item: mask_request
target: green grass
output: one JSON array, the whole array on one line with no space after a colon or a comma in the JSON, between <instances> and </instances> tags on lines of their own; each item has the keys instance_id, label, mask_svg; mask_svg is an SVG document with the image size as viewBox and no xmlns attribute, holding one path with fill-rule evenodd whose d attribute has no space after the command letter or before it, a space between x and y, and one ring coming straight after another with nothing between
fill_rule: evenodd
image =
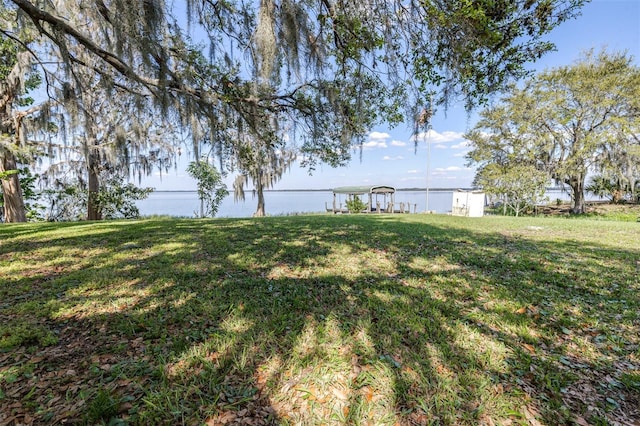
<instances>
[{"instance_id":1,"label":"green grass","mask_svg":"<svg viewBox=\"0 0 640 426\"><path fill-rule=\"evenodd\" d=\"M65 421L105 424L230 424L245 419L257 424L401 424L566 424L586 422L596 424L640 421L640 223L584 219L488 217L473 219L433 215L322 215L273 218L196 220L159 218L130 222L0 225L0 422L45 424Z\"/></svg>"}]
</instances>

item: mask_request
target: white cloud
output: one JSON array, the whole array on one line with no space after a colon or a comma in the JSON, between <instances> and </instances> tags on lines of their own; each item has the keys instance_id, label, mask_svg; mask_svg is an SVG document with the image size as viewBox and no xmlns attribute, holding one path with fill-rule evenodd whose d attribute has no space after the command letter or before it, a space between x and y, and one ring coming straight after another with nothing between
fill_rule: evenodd
<instances>
[{"instance_id":1,"label":"white cloud","mask_svg":"<svg viewBox=\"0 0 640 426\"><path fill-rule=\"evenodd\" d=\"M445 149L449 148L445 145L441 144L436 144L438 145L433 146L434 148L441 149Z\"/></svg>"},{"instance_id":2,"label":"white cloud","mask_svg":"<svg viewBox=\"0 0 640 426\"><path fill-rule=\"evenodd\" d=\"M369 133L367 142L363 143L363 149L388 148L387 140L390 138L390 134L382 132L373 131Z\"/></svg>"},{"instance_id":3,"label":"white cloud","mask_svg":"<svg viewBox=\"0 0 640 426\"><path fill-rule=\"evenodd\" d=\"M453 145L450 147L453 149L461 149L468 148L470 145L469 141L465 141L467 140L460 142L459 144Z\"/></svg>"},{"instance_id":4,"label":"white cloud","mask_svg":"<svg viewBox=\"0 0 640 426\"><path fill-rule=\"evenodd\" d=\"M465 151L461 152L453 154L453 157L460 158L465 157L468 153L470 151Z\"/></svg>"},{"instance_id":5,"label":"white cloud","mask_svg":"<svg viewBox=\"0 0 640 426\"><path fill-rule=\"evenodd\" d=\"M435 171L438 172L455 172L465 170L469 170L458 166L448 166L450 167L442 168L436 168Z\"/></svg>"},{"instance_id":6,"label":"white cloud","mask_svg":"<svg viewBox=\"0 0 640 426\"><path fill-rule=\"evenodd\" d=\"M459 132L450 131L446 131L439 135L436 134L434 138L435 139L439 142L449 142L457 140L463 139L463 133Z\"/></svg>"},{"instance_id":7,"label":"white cloud","mask_svg":"<svg viewBox=\"0 0 640 426\"><path fill-rule=\"evenodd\" d=\"M363 148L387 148L388 146L385 141L370 140L370 141L363 143Z\"/></svg>"},{"instance_id":8,"label":"white cloud","mask_svg":"<svg viewBox=\"0 0 640 426\"><path fill-rule=\"evenodd\" d=\"M369 134L369 138L371 139L378 140L385 140L389 138L391 136L387 133L374 131Z\"/></svg>"},{"instance_id":9,"label":"white cloud","mask_svg":"<svg viewBox=\"0 0 640 426\"><path fill-rule=\"evenodd\" d=\"M410 174L416 174L420 172L420 171L416 169L411 169L413 170L408 170L407 173Z\"/></svg>"},{"instance_id":10,"label":"white cloud","mask_svg":"<svg viewBox=\"0 0 640 426\"><path fill-rule=\"evenodd\" d=\"M392 146L403 147L407 145L407 143L402 141L394 140L391 143Z\"/></svg>"},{"instance_id":11,"label":"white cloud","mask_svg":"<svg viewBox=\"0 0 640 426\"><path fill-rule=\"evenodd\" d=\"M399 156L392 157L388 156L384 156L383 159L383 160L388 161L392 161L401 160L405 157Z\"/></svg>"},{"instance_id":12,"label":"white cloud","mask_svg":"<svg viewBox=\"0 0 640 426\"><path fill-rule=\"evenodd\" d=\"M421 132L416 136L411 139L415 141L417 137L418 142L423 142L426 140L430 143L435 143L439 144L452 142L456 141L463 140L463 133L459 132L449 131L445 131L441 133L431 129L427 132Z\"/></svg>"}]
</instances>

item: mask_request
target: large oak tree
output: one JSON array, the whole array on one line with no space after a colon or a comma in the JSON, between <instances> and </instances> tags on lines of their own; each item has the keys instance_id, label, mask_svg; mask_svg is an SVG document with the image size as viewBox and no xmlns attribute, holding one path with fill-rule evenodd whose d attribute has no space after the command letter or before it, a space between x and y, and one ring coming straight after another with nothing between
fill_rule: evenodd
<instances>
[{"instance_id":1,"label":"large oak tree","mask_svg":"<svg viewBox=\"0 0 640 426\"><path fill-rule=\"evenodd\" d=\"M40 81L38 74L34 72L33 59L29 51L29 45L33 38L33 33L10 25L3 25L11 13L0 3L0 22L6 30L0 33L0 187L3 199L3 214L5 222L26 222L26 211L20 184L18 169L21 159L25 160L30 154L26 143L27 135L25 123L30 115L38 111L40 107L32 105L33 99L27 96L28 91L33 89L39 85ZM5 33L10 31L11 37Z\"/></svg>"},{"instance_id":2,"label":"large oak tree","mask_svg":"<svg viewBox=\"0 0 640 426\"><path fill-rule=\"evenodd\" d=\"M554 47L543 37L558 24L576 15L584 0L490 0L456 1L375 0L359 1L325 0L285 0L233 1L188 0L181 4L159 0L104 0L60 1L7 0L20 24L33 26L47 42L53 43L72 76L74 67L87 67L99 74L116 71L123 79L118 83L133 96L152 97L161 111L177 110L183 124L208 122L210 141L223 156L237 151L233 145L250 139L277 150L288 140L297 142L309 166L320 160L335 165L344 164L372 126L382 121L396 123L416 112L430 95L436 103L445 104L461 98L470 109L512 80L526 75L526 65ZM81 49L98 61L86 62L77 52ZM114 84L113 78L103 78L104 85ZM196 46L188 35L205 45Z\"/></svg>"},{"instance_id":3,"label":"large oak tree","mask_svg":"<svg viewBox=\"0 0 640 426\"><path fill-rule=\"evenodd\" d=\"M611 162L622 161L624 156L617 155L623 150L632 154L628 148L633 140L637 140L640 111L637 107L640 81L640 69L626 53L610 53L603 51L598 54L587 52L574 64L544 71L526 82L519 88L515 87L497 104L483 111L479 122L467 136L472 143L472 149L468 155L471 162L479 165L481 175L490 163L503 164L506 157L513 166L526 164L547 172L550 178L570 188L573 203L571 212L579 214L585 212L585 180L588 174L602 167L612 167ZM624 164L619 164L619 170L625 170ZM529 178L524 174L520 179Z\"/></svg>"}]
</instances>

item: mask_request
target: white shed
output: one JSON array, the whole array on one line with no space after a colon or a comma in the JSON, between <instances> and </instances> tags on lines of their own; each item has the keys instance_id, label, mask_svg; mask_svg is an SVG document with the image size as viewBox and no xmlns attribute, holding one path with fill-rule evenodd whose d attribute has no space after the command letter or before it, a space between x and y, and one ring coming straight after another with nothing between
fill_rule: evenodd
<instances>
[{"instance_id":1,"label":"white shed","mask_svg":"<svg viewBox=\"0 0 640 426\"><path fill-rule=\"evenodd\" d=\"M455 216L478 217L482 217L484 213L485 195L483 191L470 191L456 190L453 194L451 214Z\"/></svg>"}]
</instances>

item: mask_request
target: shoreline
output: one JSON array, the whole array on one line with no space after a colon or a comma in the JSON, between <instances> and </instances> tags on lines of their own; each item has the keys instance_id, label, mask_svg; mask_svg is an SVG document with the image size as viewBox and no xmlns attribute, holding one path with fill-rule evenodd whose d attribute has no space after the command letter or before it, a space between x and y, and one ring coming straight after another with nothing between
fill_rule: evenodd
<instances>
[{"instance_id":1,"label":"shoreline","mask_svg":"<svg viewBox=\"0 0 640 426\"><path fill-rule=\"evenodd\" d=\"M272 189L264 190L265 193L270 192L332 192L334 189L329 188L327 189ZM468 191L474 190L471 188L430 188L428 192L451 192L459 190ZM198 191L196 189L192 190L154 190L155 193L194 193ZM396 188L396 192L426 192L427 188ZM248 189L244 191L245 193L255 191L252 189ZM234 193L231 189L230 193Z\"/></svg>"},{"instance_id":2,"label":"shoreline","mask_svg":"<svg viewBox=\"0 0 640 426\"><path fill-rule=\"evenodd\" d=\"M275 193L282 192L332 192L333 188L326 188L322 189L265 189L264 192L271 192ZM452 192L460 190L465 191L473 191L478 189L472 188L462 188L458 187L444 188L441 187L437 188L429 188L429 192ZM172 190L154 189L153 192L158 193L194 193L198 191L195 189L186 189ZM412 187L408 188L396 188L396 192L426 192L428 188L421 188ZM568 191L559 187L549 187L544 189L549 192L564 192L568 193ZM248 189L244 192L253 192L253 189ZM232 193L235 192L231 190L228 192Z\"/></svg>"}]
</instances>

